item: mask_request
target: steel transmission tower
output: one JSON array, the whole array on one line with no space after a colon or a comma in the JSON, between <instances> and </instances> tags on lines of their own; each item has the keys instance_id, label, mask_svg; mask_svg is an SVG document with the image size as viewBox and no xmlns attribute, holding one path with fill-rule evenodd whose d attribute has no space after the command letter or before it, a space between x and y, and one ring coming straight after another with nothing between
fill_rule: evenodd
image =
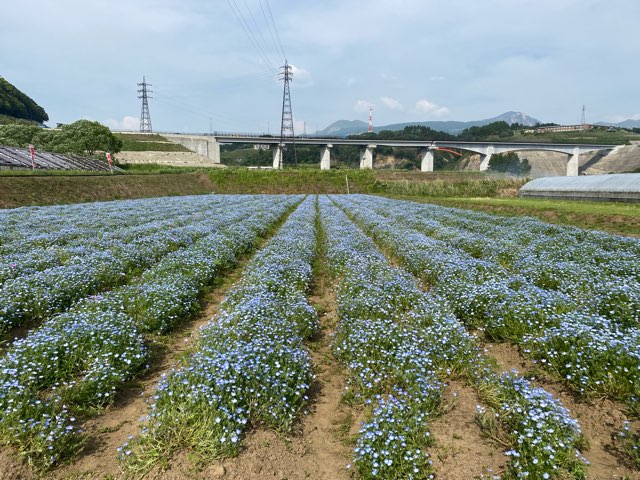
<instances>
[{"instance_id":1,"label":"steel transmission tower","mask_svg":"<svg viewBox=\"0 0 640 480\"><path fill-rule=\"evenodd\" d=\"M148 133L152 133L152 128L149 109L148 102L148 98L150 98L147 93L152 93L152 91L146 88L152 84L147 83L143 75L143 82L137 85L142 88L137 90L140 95L137 97L142 99L142 104L140 120L140 132Z\"/></svg>"},{"instance_id":2,"label":"steel transmission tower","mask_svg":"<svg viewBox=\"0 0 640 480\"><path fill-rule=\"evenodd\" d=\"M585 115L586 110L586 106L584 104L582 107L581 124L581 125L585 125L586 123L586 113Z\"/></svg>"},{"instance_id":3,"label":"steel transmission tower","mask_svg":"<svg viewBox=\"0 0 640 480\"><path fill-rule=\"evenodd\" d=\"M278 79L283 80L284 84L282 108L282 117L281 124L280 145L282 152L279 168L282 168L284 161L285 138L290 138L293 146L294 160L296 167L297 165L297 158L295 144L295 136L291 103L290 90L290 82L293 76L291 67L285 59L285 64L281 67L281 72Z\"/></svg>"}]
</instances>

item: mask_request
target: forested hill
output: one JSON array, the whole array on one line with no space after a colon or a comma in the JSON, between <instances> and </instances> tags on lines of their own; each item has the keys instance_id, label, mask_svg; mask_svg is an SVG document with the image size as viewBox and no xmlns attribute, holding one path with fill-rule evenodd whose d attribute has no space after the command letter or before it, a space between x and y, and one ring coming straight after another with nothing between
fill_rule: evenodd
<instances>
[{"instance_id":1,"label":"forested hill","mask_svg":"<svg viewBox=\"0 0 640 480\"><path fill-rule=\"evenodd\" d=\"M2 77L0 77L0 115L5 115L16 118L33 121L40 123L50 120L44 109L33 100Z\"/></svg>"}]
</instances>

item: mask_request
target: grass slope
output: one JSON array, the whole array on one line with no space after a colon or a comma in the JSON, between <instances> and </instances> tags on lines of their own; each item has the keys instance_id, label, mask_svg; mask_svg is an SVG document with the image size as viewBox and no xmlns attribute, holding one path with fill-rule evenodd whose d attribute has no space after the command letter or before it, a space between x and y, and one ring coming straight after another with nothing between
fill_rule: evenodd
<instances>
[{"instance_id":1,"label":"grass slope","mask_svg":"<svg viewBox=\"0 0 640 480\"><path fill-rule=\"evenodd\" d=\"M583 228L601 230L623 235L640 236L640 204L625 204L619 203L554 200L509 198L450 198L399 196L392 197L452 207L470 209L511 216L532 216L551 223L573 225Z\"/></svg>"},{"instance_id":2,"label":"grass slope","mask_svg":"<svg viewBox=\"0 0 640 480\"><path fill-rule=\"evenodd\" d=\"M347 180L350 192L376 194L461 208L465 208L507 215L530 215L552 223L568 224L626 235L640 236L640 204L595 203L514 198L518 188L525 182L521 179L493 178L476 173L454 173L384 172L360 170L339 170L323 171L303 168L280 171L248 169L244 168L204 169L143 165L128 166L124 174L109 174L87 175L83 172L54 172L41 172L30 176L28 172L4 172L0 177L0 208L10 208L29 205L46 205L162 196L219 193L264 193L268 194L283 193L347 193Z\"/></svg>"},{"instance_id":3,"label":"grass slope","mask_svg":"<svg viewBox=\"0 0 640 480\"><path fill-rule=\"evenodd\" d=\"M0 208L10 208L33 205L46 205L139 198L180 195L205 194L214 191L214 187L207 175L200 173L187 173L187 174L141 175L45 176L0 176Z\"/></svg>"}]
</instances>

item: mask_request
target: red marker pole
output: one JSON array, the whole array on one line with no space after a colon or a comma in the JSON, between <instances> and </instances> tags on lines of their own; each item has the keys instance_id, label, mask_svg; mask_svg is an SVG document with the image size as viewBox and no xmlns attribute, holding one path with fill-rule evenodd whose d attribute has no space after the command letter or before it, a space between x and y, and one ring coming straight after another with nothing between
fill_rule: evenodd
<instances>
[{"instance_id":1,"label":"red marker pole","mask_svg":"<svg viewBox=\"0 0 640 480\"><path fill-rule=\"evenodd\" d=\"M33 144L30 144L29 146L29 150L31 158L32 166L32 170L35 170L35 161L34 163L35 155L35 149Z\"/></svg>"}]
</instances>

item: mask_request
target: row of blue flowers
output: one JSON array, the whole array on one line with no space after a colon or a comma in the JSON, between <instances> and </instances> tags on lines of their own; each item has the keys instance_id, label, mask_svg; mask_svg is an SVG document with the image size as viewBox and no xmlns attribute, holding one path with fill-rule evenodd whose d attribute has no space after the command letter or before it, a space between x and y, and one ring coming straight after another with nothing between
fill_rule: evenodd
<instances>
[{"instance_id":1,"label":"row of blue flowers","mask_svg":"<svg viewBox=\"0 0 640 480\"><path fill-rule=\"evenodd\" d=\"M0 435L38 468L44 469L77 451L85 440L76 418L81 419L112 401L117 388L143 368L148 360L148 349L142 335L145 331L160 333L168 330L197 311L199 294L217 277L221 270L234 262L237 255L252 246L259 236L266 233L298 198L286 197L262 197L222 211L219 219L212 223L207 233L189 248L172 252L139 277L135 285L126 285L106 293L83 299L65 313L52 317L23 339L15 341L0 360Z\"/></svg>"},{"instance_id":2,"label":"row of blue flowers","mask_svg":"<svg viewBox=\"0 0 640 480\"><path fill-rule=\"evenodd\" d=\"M130 471L144 472L159 461L165 461L175 451L186 447L208 459L237 454L244 430L250 425L262 424L281 431L289 430L307 400L307 392L313 375L310 357L302 342L318 331L317 314L305 297L312 279L312 265L316 252L316 208L314 199L310 196L292 213L284 224L247 265L239 282L232 288L215 318L203 328L185 365L163 377L153 396L148 420L144 423L140 436L128 442L120 449L123 465Z\"/></svg>"},{"instance_id":3,"label":"row of blue flowers","mask_svg":"<svg viewBox=\"0 0 640 480\"><path fill-rule=\"evenodd\" d=\"M97 230L93 235L75 238L73 242L64 246L54 245L44 250L65 260L62 264L17 276L6 281L0 287L0 333L14 326L18 326L33 320L43 320L66 309L74 302L88 295L126 283L136 273L144 270L159 261L164 255L189 246L199 239L225 224L225 212L247 203L246 199L232 198L222 203L218 200L207 203L196 197L193 213L187 213L183 204L178 210L169 200L165 220L148 222L130 227L114 228L106 233ZM151 209L163 211L156 205L141 202L134 214L127 215L128 220L136 218L140 223L148 214L154 216ZM29 265L28 258L40 261L39 250L35 248L29 252L19 254ZM9 255L9 269L17 260L14 255ZM71 220L81 213L81 209L71 218L62 218L60 223Z\"/></svg>"},{"instance_id":4,"label":"row of blue flowers","mask_svg":"<svg viewBox=\"0 0 640 480\"><path fill-rule=\"evenodd\" d=\"M117 247L119 242L127 243L160 230L187 224L185 218L205 212L211 213L213 208L231 203L229 197L200 197L177 197L163 200L157 199L147 199L121 202L108 202L49 207L29 207L0 211L0 285L7 279L23 276L55 266L61 265L92 252Z\"/></svg>"},{"instance_id":5,"label":"row of blue flowers","mask_svg":"<svg viewBox=\"0 0 640 480\"><path fill-rule=\"evenodd\" d=\"M534 261L531 254L527 253L515 260L516 272L489 258L476 258L464 251L428 236L418 227L427 213L443 207L426 207L416 204L366 197L357 197L344 204L369 209L366 220L377 237L389 244L412 272L429 282L434 292L446 298L458 317L471 327L480 328L489 339L514 341L525 346L524 351L546 369L556 374L582 395L597 393L627 402L640 388L640 329L636 326L640 311L640 288L635 279L640 263L640 240L564 227L550 226L538 221L522 220L530 231L522 234L528 239L530 232L551 231L544 240L531 240L526 247L520 247L521 253L535 250L544 261ZM540 269L563 271L564 267L555 260L556 254L560 259L571 257L572 281L565 275L561 289L548 288L535 283L535 279L546 276ZM449 236L454 239L451 225L459 218L462 225L468 225L464 211L445 209L440 218L448 214ZM516 220L509 219L511 225L503 229L505 238L513 238ZM498 246L510 244L511 240L504 238L495 242ZM603 268L602 275L592 271L596 264ZM465 237L464 227L460 227L460 239ZM409 226L406 212L412 214ZM487 224L491 218L482 217Z\"/></svg>"},{"instance_id":6,"label":"row of blue flowers","mask_svg":"<svg viewBox=\"0 0 640 480\"><path fill-rule=\"evenodd\" d=\"M517 478L555 478L570 474L572 478L584 478L584 463L578 450L584 443L577 423L560 403L543 390L532 386L525 380L509 373L498 375L489 368L487 358L476 359L475 365L466 363L467 378L473 382L489 404L487 408L482 407L479 422L486 424L489 417L505 428L513 447L510 451L509 474ZM387 246L413 271L419 274L424 267L438 281L425 296L432 297L432 302L439 302L444 311L448 310L449 297L443 295L439 287L453 280L458 281L477 282L505 274L502 267L492 262L475 259L457 249L440 242L440 250L435 250L433 240L412 228L386 217L367 207L367 203L385 202L385 200L336 196L332 198L360 223L367 232ZM390 200L386 206L386 212L392 211L395 206ZM443 355L436 350L435 355Z\"/></svg>"},{"instance_id":7,"label":"row of blue flowers","mask_svg":"<svg viewBox=\"0 0 640 480\"><path fill-rule=\"evenodd\" d=\"M393 268L368 237L326 198L321 198L321 220L327 238L326 252L330 269L338 281L337 299L340 322L335 339L334 352L347 369L348 380L344 396L346 400L367 405L369 409L368 419L362 426L357 438L355 461L356 468L362 478L408 479L433 478L434 474L426 448L431 444L428 421L438 414L444 386L439 377L466 373L479 361L480 355L471 337L438 299L421 291L413 278L401 269Z\"/></svg>"}]
</instances>

